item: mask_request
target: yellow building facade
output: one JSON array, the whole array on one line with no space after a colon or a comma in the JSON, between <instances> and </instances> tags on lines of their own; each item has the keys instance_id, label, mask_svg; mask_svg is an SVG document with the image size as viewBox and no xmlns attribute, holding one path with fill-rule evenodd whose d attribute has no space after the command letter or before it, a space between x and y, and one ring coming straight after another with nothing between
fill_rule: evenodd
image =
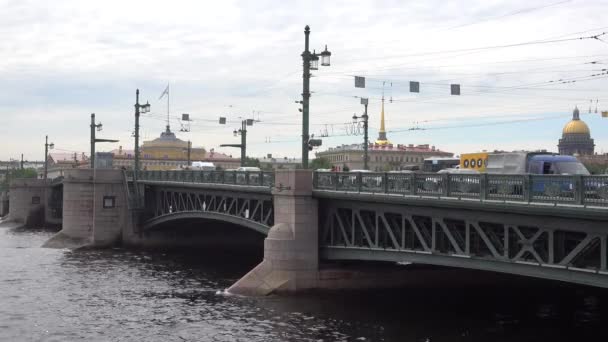
<instances>
[{"instance_id":1,"label":"yellow building facade","mask_svg":"<svg viewBox=\"0 0 608 342\"><path fill-rule=\"evenodd\" d=\"M140 168L143 170L172 170L188 168L188 151L190 154L190 161L206 161L213 162L215 166L221 169L231 169L240 166L240 159L229 156L222 153L213 152L213 148L209 153L202 147L192 147L190 142L179 139L171 130L168 125L158 138L144 142L140 148ZM134 164L134 152L131 150L123 150L122 147L117 150L112 151L113 155L113 163L114 167L121 168L132 169Z\"/></svg>"}]
</instances>

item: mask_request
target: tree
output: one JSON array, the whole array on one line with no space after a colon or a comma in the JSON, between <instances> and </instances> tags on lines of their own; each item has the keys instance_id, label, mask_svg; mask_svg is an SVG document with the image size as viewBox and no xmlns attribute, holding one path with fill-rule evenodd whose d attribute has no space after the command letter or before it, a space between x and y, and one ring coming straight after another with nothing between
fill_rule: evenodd
<instances>
[{"instance_id":1,"label":"tree","mask_svg":"<svg viewBox=\"0 0 608 342\"><path fill-rule=\"evenodd\" d=\"M606 165L595 163L584 163L584 165L588 170L591 174L603 174L607 173L608 167L608 165Z\"/></svg>"},{"instance_id":2,"label":"tree","mask_svg":"<svg viewBox=\"0 0 608 342\"><path fill-rule=\"evenodd\" d=\"M255 158L246 157L245 160L244 166L251 167L260 167L260 163L259 159Z\"/></svg>"},{"instance_id":3,"label":"tree","mask_svg":"<svg viewBox=\"0 0 608 342\"><path fill-rule=\"evenodd\" d=\"M313 170L322 169L331 169L332 165L330 161L326 158L320 157L321 158L316 158L311 161L310 166Z\"/></svg>"},{"instance_id":4,"label":"tree","mask_svg":"<svg viewBox=\"0 0 608 342\"><path fill-rule=\"evenodd\" d=\"M11 170L6 174L5 178L0 184L0 190L3 191L7 190L10 184L11 180L19 178L37 178L37 173L35 169L31 168L28 168L24 169L15 169Z\"/></svg>"}]
</instances>

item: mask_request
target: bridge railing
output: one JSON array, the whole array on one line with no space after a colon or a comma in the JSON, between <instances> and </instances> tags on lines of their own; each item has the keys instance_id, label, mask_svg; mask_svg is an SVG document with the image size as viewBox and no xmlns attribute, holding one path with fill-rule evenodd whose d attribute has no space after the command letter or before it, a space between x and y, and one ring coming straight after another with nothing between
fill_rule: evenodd
<instances>
[{"instance_id":1,"label":"bridge railing","mask_svg":"<svg viewBox=\"0 0 608 342\"><path fill-rule=\"evenodd\" d=\"M190 170L172 170L170 171L140 171L138 175L139 180L148 181L166 181L175 182L198 183L223 184L270 187L274 185L274 172L262 171L212 171Z\"/></svg>"},{"instance_id":2,"label":"bridge railing","mask_svg":"<svg viewBox=\"0 0 608 342\"><path fill-rule=\"evenodd\" d=\"M388 173L358 172L315 172L313 178L314 189L349 192L439 197L446 197L460 199L475 199L483 201L502 201L552 203L592 206L608 206L608 175L587 176L575 175L533 175L527 174L517 175L495 174L448 174L426 173Z\"/></svg>"}]
</instances>

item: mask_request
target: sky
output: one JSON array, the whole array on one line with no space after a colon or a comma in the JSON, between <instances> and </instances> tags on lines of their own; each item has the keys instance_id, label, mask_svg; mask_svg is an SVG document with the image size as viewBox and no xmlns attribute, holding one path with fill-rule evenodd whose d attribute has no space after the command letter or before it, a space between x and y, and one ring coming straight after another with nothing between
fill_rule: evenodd
<instances>
[{"instance_id":1,"label":"sky","mask_svg":"<svg viewBox=\"0 0 608 342\"><path fill-rule=\"evenodd\" d=\"M199 146L238 156L239 150L218 145L241 142L232 133L243 119L252 118L257 121L248 128L248 156L300 156L301 114L298 110L302 91L302 52L304 48L304 26L311 25L310 44L318 53L326 47L332 52L331 65L312 72L310 105L311 133L324 139L319 151L342 144L361 143L364 136L352 132L351 116L363 114L358 97L369 97L370 137L375 140L378 133L382 92L385 96L387 136L394 144L429 144L457 154L484 150L545 149L555 152L562 127L570 120L574 106L580 107L582 119L589 125L598 153L608 153L608 121L594 111L608 110L608 32L605 15L608 11L608 0L516 0L406 1L402 0L296 1L185 1L144 1L0 0L0 158L43 160L45 135L55 144L55 152L88 152L90 113L104 126L98 138L119 139L120 143L99 143L96 150L133 149L135 89L139 88L141 101L151 103L151 112L141 116L141 135L144 140L156 138L167 124L167 98L158 99L168 83L170 87L169 124L178 137ZM354 88L354 76L366 76L366 89ZM461 96L453 96L448 92L452 83L461 84ZM420 93L409 93L409 81L420 81ZM189 113L192 122L180 122L181 113ZM220 116L228 118L226 126L217 123Z\"/></svg>"}]
</instances>

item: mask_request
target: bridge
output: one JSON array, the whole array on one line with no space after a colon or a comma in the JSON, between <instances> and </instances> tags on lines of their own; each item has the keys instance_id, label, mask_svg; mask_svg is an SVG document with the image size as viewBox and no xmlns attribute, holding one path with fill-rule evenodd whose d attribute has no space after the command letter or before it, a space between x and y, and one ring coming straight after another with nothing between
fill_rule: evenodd
<instances>
[{"instance_id":1,"label":"bridge","mask_svg":"<svg viewBox=\"0 0 608 342\"><path fill-rule=\"evenodd\" d=\"M82 209L82 197L74 197L76 188L85 199L102 196L92 207L115 206L106 210L93 234L87 241L95 245L120 242L137 245L155 230L170 226L165 223L186 219L226 222L265 236L264 261L231 288L232 293L265 294L275 291L295 291L308 288L326 287L328 280L320 275L319 264L327 261L342 260L378 261L427 264L490 271L563 281L608 288L608 176L519 175L402 173L353 173L313 172L309 170L288 170L275 172L199 171L142 171L135 186L131 174L113 170L98 170L98 181L93 181L92 192L82 194L83 184L91 184L91 170L78 170L67 174L63 182L63 230L60 234L83 237L91 235L91 228L78 222L89 208Z\"/></svg>"}]
</instances>

